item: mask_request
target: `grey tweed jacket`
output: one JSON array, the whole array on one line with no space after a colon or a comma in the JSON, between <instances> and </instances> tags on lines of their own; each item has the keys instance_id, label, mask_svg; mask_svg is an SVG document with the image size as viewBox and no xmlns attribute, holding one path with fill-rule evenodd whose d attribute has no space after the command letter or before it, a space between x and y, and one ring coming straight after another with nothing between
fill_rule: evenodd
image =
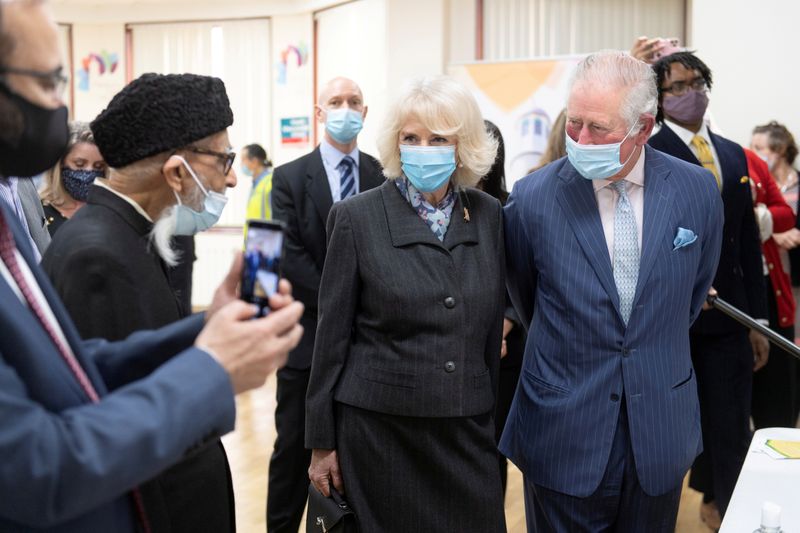
<instances>
[{"instance_id":1,"label":"grey tweed jacket","mask_svg":"<svg viewBox=\"0 0 800 533\"><path fill-rule=\"evenodd\" d=\"M457 201L444 242L439 241L391 181L333 206L328 221L328 250L320 286L319 319L306 406L306 448L335 448L334 401L386 414L425 417L451 417L472 416L493 411L498 377L505 296L504 273L505 269L502 213L499 201L477 190L466 191L471 221L465 219L460 197Z\"/></svg>"}]
</instances>

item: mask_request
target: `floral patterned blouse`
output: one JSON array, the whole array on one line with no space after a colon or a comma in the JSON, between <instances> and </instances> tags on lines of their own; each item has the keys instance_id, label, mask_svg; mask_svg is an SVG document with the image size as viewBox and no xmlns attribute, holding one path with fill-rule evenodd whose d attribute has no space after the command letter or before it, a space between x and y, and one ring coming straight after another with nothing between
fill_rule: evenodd
<instances>
[{"instance_id":1,"label":"floral patterned blouse","mask_svg":"<svg viewBox=\"0 0 800 533\"><path fill-rule=\"evenodd\" d=\"M449 226L455 202L455 194L452 188L450 188L444 198L435 206L426 201L421 193L405 177L401 177L395 180L396 186L412 207L433 232L436 237L442 242Z\"/></svg>"}]
</instances>

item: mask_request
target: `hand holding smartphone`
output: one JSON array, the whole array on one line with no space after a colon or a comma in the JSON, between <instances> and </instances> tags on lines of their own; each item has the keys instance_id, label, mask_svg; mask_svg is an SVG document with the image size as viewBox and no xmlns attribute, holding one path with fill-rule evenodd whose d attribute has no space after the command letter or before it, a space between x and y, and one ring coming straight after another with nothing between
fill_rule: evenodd
<instances>
[{"instance_id":1,"label":"hand holding smartphone","mask_svg":"<svg viewBox=\"0 0 800 533\"><path fill-rule=\"evenodd\" d=\"M269 313L269 298L278 291L278 285L281 275L281 260L283 252L285 228L282 222L273 220L259 220L253 219L247 221L244 251L244 265L242 274L240 298L259 307L258 317L265 316Z\"/></svg>"}]
</instances>

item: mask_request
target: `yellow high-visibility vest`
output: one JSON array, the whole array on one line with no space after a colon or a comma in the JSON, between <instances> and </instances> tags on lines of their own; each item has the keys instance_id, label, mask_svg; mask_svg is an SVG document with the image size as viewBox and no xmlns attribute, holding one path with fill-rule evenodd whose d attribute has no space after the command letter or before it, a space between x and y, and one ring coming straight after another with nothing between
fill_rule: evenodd
<instances>
[{"instance_id":1,"label":"yellow high-visibility vest","mask_svg":"<svg viewBox=\"0 0 800 533\"><path fill-rule=\"evenodd\" d=\"M272 173L265 171L261 178L258 179L257 184L252 191L248 202L246 214L247 219L271 219L271 201L272 179Z\"/></svg>"}]
</instances>

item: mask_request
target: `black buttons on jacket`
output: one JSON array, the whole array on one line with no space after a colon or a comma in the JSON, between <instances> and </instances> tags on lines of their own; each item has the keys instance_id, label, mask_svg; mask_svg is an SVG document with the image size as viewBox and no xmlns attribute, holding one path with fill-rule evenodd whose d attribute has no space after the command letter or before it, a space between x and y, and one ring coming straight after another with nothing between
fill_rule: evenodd
<instances>
[{"instance_id":1,"label":"black buttons on jacket","mask_svg":"<svg viewBox=\"0 0 800 533\"><path fill-rule=\"evenodd\" d=\"M618 394L614 393L613 392L610 396L610 400L613 402L618 402L620 398Z\"/></svg>"},{"instance_id":2,"label":"black buttons on jacket","mask_svg":"<svg viewBox=\"0 0 800 533\"><path fill-rule=\"evenodd\" d=\"M628 357L630 354L630 350L626 348L623 348L621 353L623 357Z\"/></svg>"},{"instance_id":3,"label":"black buttons on jacket","mask_svg":"<svg viewBox=\"0 0 800 533\"><path fill-rule=\"evenodd\" d=\"M447 361L444 366L444 368L447 373L451 373L455 371L456 367L455 363L452 361Z\"/></svg>"},{"instance_id":4,"label":"black buttons on jacket","mask_svg":"<svg viewBox=\"0 0 800 533\"><path fill-rule=\"evenodd\" d=\"M444 304L446 308L451 309L455 307L456 303L454 298L450 296L449 296L444 299Z\"/></svg>"}]
</instances>

